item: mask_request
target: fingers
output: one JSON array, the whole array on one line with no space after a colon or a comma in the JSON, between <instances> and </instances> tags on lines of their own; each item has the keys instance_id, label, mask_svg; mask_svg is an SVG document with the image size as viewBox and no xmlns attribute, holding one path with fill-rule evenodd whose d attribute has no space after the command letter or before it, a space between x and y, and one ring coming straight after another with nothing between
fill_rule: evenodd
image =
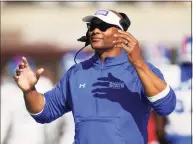
<instances>
[{"instance_id":1,"label":"fingers","mask_svg":"<svg viewBox=\"0 0 193 144\"><path fill-rule=\"evenodd\" d=\"M22 57L22 61L24 65L24 66L26 69L29 65L27 59L24 57Z\"/></svg>"},{"instance_id":2,"label":"fingers","mask_svg":"<svg viewBox=\"0 0 193 144\"><path fill-rule=\"evenodd\" d=\"M125 39L119 39L112 42L115 44L124 43L126 44L127 43L130 43Z\"/></svg>"},{"instance_id":3,"label":"fingers","mask_svg":"<svg viewBox=\"0 0 193 144\"><path fill-rule=\"evenodd\" d=\"M14 80L17 82L19 80L19 76L15 76L17 75L13 76Z\"/></svg>"},{"instance_id":4,"label":"fingers","mask_svg":"<svg viewBox=\"0 0 193 144\"><path fill-rule=\"evenodd\" d=\"M103 94L96 93L92 96L96 97L101 98L107 98L107 94Z\"/></svg>"},{"instance_id":5,"label":"fingers","mask_svg":"<svg viewBox=\"0 0 193 144\"><path fill-rule=\"evenodd\" d=\"M133 47L129 46L130 45L126 46L125 44L121 43L122 44L118 44L114 47L117 48L123 48L124 49L129 53L133 51Z\"/></svg>"},{"instance_id":6,"label":"fingers","mask_svg":"<svg viewBox=\"0 0 193 144\"><path fill-rule=\"evenodd\" d=\"M24 69L24 63L22 61L22 63L18 65L19 69Z\"/></svg>"},{"instance_id":7,"label":"fingers","mask_svg":"<svg viewBox=\"0 0 193 144\"><path fill-rule=\"evenodd\" d=\"M121 31L118 32L121 34L116 34L113 36L117 37L117 40L113 41L113 44L114 42L116 48L122 48L126 50L128 52L132 52L134 48L137 43L137 41L132 35L127 32Z\"/></svg>"},{"instance_id":8,"label":"fingers","mask_svg":"<svg viewBox=\"0 0 193 144\"><path fill-rule=\"evenodd\" d=\"M13 77L15 81L18 81L19 79L19 77L24 70L24 68L28 67L28 63L26 58L24 57L22 57L22 62L20 63L15 71L15 75Z\"/></svg>"},{"instance_id":9,"label":"fingers","mask_svg":"<svg viewBox=\"0 0 193 144\"><path fill-rule=\"evenodd\" d=\"M120 38L124 39L129 42L133 40L127 35L123 34L115 34L114 36L118 38Z\"/></svg>"},{"instance_id":10,"label":"fingers","mask_svg":"<svg viewBox=\"0 0 193 144\"><path fill-rule=\"evenodd\" d=\"M15 72L16 72L16 76L20 76L20 75L24 68L24 63L22 63L18 65L18 67Z\"/></svg>"},{"instance_id":11,"label":"fingers","mask_svg":"<svg viewBox=\"0 0 193 144\"><path fill-rule=\"evenodd\" d=\"M109 82L97 82L92 85L93 86L109 86Z\"/></svg>"},{"instance_id":12,"label":"fingers","mask_svg":"<svg viewBox=\"0 0 193 144\"><path fill-rule=\"evenodd\" d=\"M101 77L101 78L96 79L98 80L105 81L109 81L109 78L105 77Z\"/></svg>"},{"instance_id":13,"label":"fingers","mask_svg":"<svg viewBox=\"0 0 193 144\"><path fill-rule=\"evenodd\" d=\"M20 76L20 75L23 70L24 69L16 69L16 75L19 76Z\"/></svg>"},{"instance_id":14,"label":"fingers","mask_svg":"<svg viewBox=\"0 0 193 144\"><path fill-rule=\"evenodd\" d=\"M108 88L97 88L93 90L92 89L92 93L109 93L107 92L112 89Z\"/></svg>"},{"instance_id":15,"label":"fingers","mask_svg":"<svg viewBox=\"0 0 193 144\"><path fill-rule=\"evenodd\" d=\"M125 44L121 43L120 44L116 44L116 48L119 48L128 49L128 48Z\"/></svg>"},{"instance_id":16,"label":"fingers","mask_svg":"<svg viewBox=\"0 0 193 144\"><path fill-rule=\"evenodd\" d=\"M116 40L117 42L121 42L125 43L126 41L132 43L136 43L137 41L130 33L119 30L118 32L120 32L114 35L114 36L121 39Z\"/></svg>"},{"instance_id":17,"label":"fingers","mask_svg":"<svg viewBox=\"0 0 193 144\"><path fill-rule=\"evenodd\" d=\"M44 71L44 70L45 69L41 68L37 70L36 73L36 77L39 78L40 76Z\"/></svg>"},{"instance_id":18,"label":"fingers","mask_svg":"<svg viewBox=\"0 0 193 144\"><path fill-rule=\"evenodd\" d=\"M15 71L15 75L13 77L16 82L19 80L19 77L23 71L24 67L24 63L22 61L22 63L18 65L18 67Z\"/></svg>"},{"instance_id":19,"label":"fingers","mask_svg":"<svg viewBox=\"0 0 193 144\"><path fill-rule=\"evenodd\" d=\"M128 32L124 32L126 31L119 30L118 32L121 34L128 36L130 39L135 40L137 40Z\"/></svg>"},{"instance_id":20,"label":"fingers","mask_svg":"<svg viewBox=\"0 0 193 144\"><path fill-rule=\"evenodd\" d=\"M108 73L108 76L111 80L114 79L116 78L110 73Z\"/></svg>"}]
</instances>

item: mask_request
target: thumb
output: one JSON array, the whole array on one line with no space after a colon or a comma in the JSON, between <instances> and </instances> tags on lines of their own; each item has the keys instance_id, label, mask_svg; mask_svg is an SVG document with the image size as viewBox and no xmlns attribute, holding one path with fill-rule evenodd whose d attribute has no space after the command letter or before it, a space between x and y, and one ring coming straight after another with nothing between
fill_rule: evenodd
<instances>
[{"instance_id":1,"label":"thumb","mask_svg":"<svg viewBox=\"0 0 193 144\"><path fill-rule=\"evenodd\" d=\"M109 78L114 78L114 77L110 72L108 75Z\"/></svg>"},{"instance_id":2,"label":"thumb","mask_svg":"<svg viewBox=\"0 0 193 144\"><path fill-rule=\"evenodd\" d=\"M45 69L41 68L37 70L36 72L36 76L39 80L40 75L45 71L43 70Z\"/></svg>"}]
</instances>

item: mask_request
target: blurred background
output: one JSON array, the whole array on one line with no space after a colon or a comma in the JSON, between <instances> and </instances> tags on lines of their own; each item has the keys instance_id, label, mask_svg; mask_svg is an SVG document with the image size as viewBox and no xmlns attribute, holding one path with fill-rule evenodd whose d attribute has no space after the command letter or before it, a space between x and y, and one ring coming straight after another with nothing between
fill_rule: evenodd
<instances>
[{"instance_id":1,"label":"blurred background","mask_svg":"<svg viewBox=\"0 0 193 144\"><path fill-rule=\"evenodd\" d=\"M26 111L21 91L17 87L12 79L14 71L22 56L26 56L30 63L30 65L34 70L41 67L46 70L38 83L37 88L42 93L54 87L57 82L60 78L74 63L74 55L80 48L84 46L84 43L78 42L77 39L84 35L87 31L86 24L82 22L82 17L93 13L98 9L104 8L126 13L131 21L131 25L128 31L139 41L143 56L146 60L151 62L157 66L164 65L178 65L181 61L182 49L188 44L187 40L191 35L191 2L166 2L121 2L117 1L71 2L57 2L51 1L45 2L41 1L21 2L16 2L2 1L1 4L1 144L8 144L73 144L74 128L72 114L70 113L50 124L42 125L36 123L29 115ZM87 46L77 57L77 62L87 59L94 53L91 48ZM171 73L165 77L171 77L175 73Z\"/></svg>"}]
</instances>

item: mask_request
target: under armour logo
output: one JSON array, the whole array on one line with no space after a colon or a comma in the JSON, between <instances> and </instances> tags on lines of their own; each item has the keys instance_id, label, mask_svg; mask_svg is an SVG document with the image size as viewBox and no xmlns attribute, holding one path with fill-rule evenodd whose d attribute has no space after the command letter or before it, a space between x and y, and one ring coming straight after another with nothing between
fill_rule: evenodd
<instances>
[{"instance_id":1,"label":"under armour logo","mask_svg":"<svg viewBox=\"0 0 193 144\"><path fill-rule=\"evenodd\" d=\"M79 84L79 88L85 88L86 84L85 83L83 84Z\"/></svg>"}]
</instances>

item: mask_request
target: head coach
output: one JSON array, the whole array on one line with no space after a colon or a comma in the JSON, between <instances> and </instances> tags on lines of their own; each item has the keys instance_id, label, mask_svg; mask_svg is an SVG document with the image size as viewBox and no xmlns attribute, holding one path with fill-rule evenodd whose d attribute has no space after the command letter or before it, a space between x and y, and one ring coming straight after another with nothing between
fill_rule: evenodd
<instances>
[{"instance_id":1,"label":"head coach","mask_svg":"<svg viewBox=\"0 0 193 144\"><path fill-rule=\"evenodd\" d=\"M71 67L62 77L55 88L43 94L37 93L35 86L40 76L44 70L43 68L39 69L34 73L29 66L26 58L22 57L23 62L18 65L14 78L18 86L23 92L27 110L38 123L49 123L60 117L66 113L72 111L75 123L75 129L74 144L147 144L147 125L150 111L152 107L160 116L168 115L174 110L176 103L176 97L174 92L171 87L167 84L160 70L151 64L145 61L141 55L138 40L129 33L127 31L130 25L130 21L126 14L117 12L112 10L101 9L96 11L94 15L90 15L83 18L83 21L87 23L88 29L86 36L83 41L90 45L95 50L95 54L89 59Z\"/></svg>"}]
</instances>

